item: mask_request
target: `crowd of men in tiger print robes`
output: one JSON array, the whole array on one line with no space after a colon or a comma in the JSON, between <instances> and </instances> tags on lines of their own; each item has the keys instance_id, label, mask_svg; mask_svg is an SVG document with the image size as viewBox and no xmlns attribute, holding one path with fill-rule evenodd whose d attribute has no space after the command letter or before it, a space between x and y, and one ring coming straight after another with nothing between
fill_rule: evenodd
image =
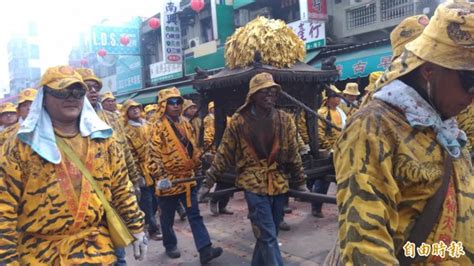
<instances>
[{"instance_id":1,"label":"crowd of men in tiger print robes","mask_svg":"<svg viewBox=\"0 0 474 266\"><path fill-rule=\"evenodd\" d=\"M284 265L278 243L278 232L283 216L286 193L291 185L298 191L328 193L329 182L322 180L308 181L304 171L301 156L308 152L309 139L305 113L294 115L275 108L275 103L282 88L269 73L256 74L250 81L246 102L227 121L221 144L217 147L214 143L213 102L208 107L209 115L202 120L197 115L197 105L181 96L177 87L158 91L157 103L144 107L129 99L118 109L112 93L99 94L103 83L90 69L74 69L65 65L46 69L38 89L28 88L19 93L18 106L8 102L0 106L0 265L125 265L125 249L115 247L111 239L103 205L94 188L76 164L58 145L59 141L70 147L80 159L134 237L133 249L136 260L144 260L149 239L161 240L167 256L178 259L181 255L173 227L175 212L180 208L187 217L202 264L221 256L223 249L213 245L199 210L199 203L228 169L237 172L234 186L243 189L256 242L251 265ZM322 148L333 155L336 176L339 229L337 240L326 261L326 265L366 265L431 264L470 265L474 264L474 183L471 157L474 140L473 108L474 78L474 5L461 1L450 1L439 6L431 20L423 14L407 18L391 32L393 54L392 63L385 72L372 72L362 100L357 83L347 83L342 93L334 84L327 90L318 114L343 130L338 130L319 119L317 132ZM418 229L417 221L426 212L425 208L442 187L445 187L434 223L420 243L411 242ZM227 207L228 198L215 198L211 203L212 214L233 214ZM203 183L176 181L203 174L207 177ZM312 215L323 217L321 203L313 202ZM209 165L203 170L203 162Z\"/></svg>"}]
</instances>

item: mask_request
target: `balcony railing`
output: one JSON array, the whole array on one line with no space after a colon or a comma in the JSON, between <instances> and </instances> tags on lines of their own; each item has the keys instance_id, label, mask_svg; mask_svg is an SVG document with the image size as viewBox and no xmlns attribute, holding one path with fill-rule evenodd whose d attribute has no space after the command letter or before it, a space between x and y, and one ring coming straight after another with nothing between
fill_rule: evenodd
<instances>
[{"instance_id":1,"label":"balcony railing","mask_svg":"<svg viewBox=\"0 0 474 266\"><path fill-rule=\"evenodd\" d=\"M412 0L381 0L380 3L381 21L385 21L400 18L406 17L414 14L414 1Z\"/></svg>"},{"instance_id":2,"label":"balcony railing","mask_svg":"<svg viewBox=\"0 0 474 266\"><path fill-rule=\"evenodd\" d=\"M376 13L376 5L375 3L371 3L366 5L348 10L346 11L347 13L347 20L346 18L347 29L349 30L353 29L367 26L375 23L376 21L377 14Z\"/></svg>"}]
</instances>

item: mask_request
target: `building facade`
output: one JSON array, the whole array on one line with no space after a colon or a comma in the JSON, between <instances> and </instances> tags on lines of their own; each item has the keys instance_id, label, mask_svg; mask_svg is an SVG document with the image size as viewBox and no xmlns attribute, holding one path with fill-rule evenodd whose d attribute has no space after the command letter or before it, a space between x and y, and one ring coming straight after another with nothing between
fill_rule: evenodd
<instances>
[{"instance_id":1,"label":"building facade","mask_svg":"<svg viewBox=\"0 0 474 266\"><path fill-rule=\"evenodd\" d=\"M7 46L8 54L9 81L10 89L8 95L11 96L17 95L22 89L29 87L33 87L38 84L41 74L41 70L39 66L40 55L40 51L38 39L38 31L35 23L28 23L26 34L15 36L10 39Z\"/></svg>"}]
</instances>

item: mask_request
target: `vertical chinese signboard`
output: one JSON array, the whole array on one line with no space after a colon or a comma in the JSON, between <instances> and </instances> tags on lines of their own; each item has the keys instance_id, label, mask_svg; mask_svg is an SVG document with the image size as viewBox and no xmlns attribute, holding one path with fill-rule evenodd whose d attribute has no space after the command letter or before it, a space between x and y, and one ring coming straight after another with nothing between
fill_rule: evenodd
<instances>
[{"instance_id":1,"label":"vertical chinese signboard","mask_svg":"<svg viewBox=\"0 0 474 266\"><path fill-rule=\"evenodd\" d=\"M325 30L325 24L323 23L312 22L302 21L298 21L288 24L288 25L298 36L301 39L305 42L306 50L309 50L322 47L326 45Z\"/></svg>"},{"instance_id":2,"label":"vertical chinese signboard","mask_svg":"<svg viewBox=\"0 0 474 266\"><path fill-rule=\"evenodd\" d=\"M328 18L327 9L327 5L326 0L308 0L308 19L311 21L326 21Z\"/></svg>"},{"instance_id":3,"label":"vertical chinese signboard","mask_svg":"<svg viewBox=\"0 0 474 266\"><path fill-rule=\"evenodd\" d=\"M177 64L182 64L183 58L181 39L181 33L180 24L178 16L179 6L179 0L165 0L163 10L164 25L162 27L163 54L166 63Z\"/></svg>"}]
</instances>

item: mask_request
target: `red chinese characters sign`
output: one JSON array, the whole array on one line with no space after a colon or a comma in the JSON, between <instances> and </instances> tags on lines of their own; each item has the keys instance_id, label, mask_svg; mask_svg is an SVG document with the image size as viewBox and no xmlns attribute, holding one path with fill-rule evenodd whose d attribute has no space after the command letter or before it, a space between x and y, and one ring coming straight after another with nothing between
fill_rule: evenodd
<instances>
[{"instance_id":1,"label":"red chinese characters sign","mask_svg":"<svg viewBox=\"0 0 474 266\"><path fill-rule=\"evenodd\" d=\"M319 21L326 20L328 19L327 8L327 4L326 0L308 0L308 19L311 20L315 20Z\"/></svg>"}]
</instances>

